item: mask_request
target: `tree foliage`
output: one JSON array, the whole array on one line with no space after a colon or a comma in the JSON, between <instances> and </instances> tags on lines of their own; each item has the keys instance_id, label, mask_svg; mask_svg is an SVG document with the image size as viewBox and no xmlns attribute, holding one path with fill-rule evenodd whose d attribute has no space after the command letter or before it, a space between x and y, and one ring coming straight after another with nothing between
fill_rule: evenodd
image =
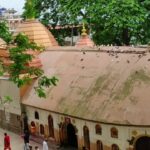
<instances>
[{"instance_id":1,"label":"tree foliage","mask_svg":"<svg viewBox=\"0 0 150 150\"><path fill-rule=\"evenodd\" d=\"M150 1L148 0L93 0L78 0L78 2L73 0L51 0L53 1L45 0L37 0L38 2L35 8L38 10L39 18L41 18L46 25L51 25L55 26L57 25L74 24L81 23L82 20L87 23L93 38L96 44L110 44L119 45L140 44L145 44L149 41L150 33L149 25L150 19L150 11L149 13Z\"/></svg>"},{"instance_id":2,"label":"tree foliage","mask_svg":"<svg viewBox=\"0 0 150 150\"><path fill-rule=\"evenodd\" d=\"M12 36L10 32L9 33L9 29L8 26L7 26L5 21L0 21L0 38L2 38L6 43L10 43L12 39Z\"/></svg>"},{"instance_id":3,"label":"tree foliage","mask_svg":"<svg viewBox=\"0 0 150 150\"><path fill-rule=\"evenodd\" d=\"M37 0L26 0L25 4L24 9L25 10L22 16L26 19L34 19L36 17L37 13L35 6L36 8L36 4Z\"/></svg>"},{"instance_id":4,"label":"tree foliage","mask_svg":"<svg viewBox=\"0 0 150 150\"><path fill-rule=\"evenodd\" d=\"M28 37L21 33L17 35L11 42L14 46L10 48L9 49L10 59L12 62L9 67L3 66L4 69L0 68L0 73L2 76L4 71L8 72L10 76L10 80L14 82L18 87L20 87L28 83L32 80L32 76L39 78L39 81L37 87L35 87L35 91L36 91L39 97L44 97L45 99L46 95L45 88L46 88L52 85L56 86L56 84L58 80L56 77L52 77L50 78L44 75L44 73L42 69L34 67L29 67L31 66L27 65L32 59L34 56L27 53L28 50L32 50L34 51L41 50L41 47L37 46L37 44L29 41ZM8 34L9 33L8 28L6 28L6 32L3 33L3 34L5 38ZM6 99L7 101L9 97L7 95ZM6 26L5 22L3 25ZM2 67L1 65L0 67ZM21 76L22 75L24 76Z\"/></svg>"}]
</instances>

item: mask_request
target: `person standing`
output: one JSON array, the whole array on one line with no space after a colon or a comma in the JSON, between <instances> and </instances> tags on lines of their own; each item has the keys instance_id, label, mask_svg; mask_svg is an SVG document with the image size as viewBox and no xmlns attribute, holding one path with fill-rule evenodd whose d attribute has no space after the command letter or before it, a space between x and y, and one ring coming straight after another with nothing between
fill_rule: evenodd
<instances>
[{"instance_id":1,"label":"person standing","mask_svg":"<svg viewBox=\"0 0 150 150\"><path fill-rule=\"evenodd\" d=\"M10 139L9 135L6 134L8 133L4 133L4 150L11 150L10 143Z\"/></svg>"},{"instance_id":2,"label":"person standing","mask_svg":"<svg viewBox=\"0 0 150 150\"><path fill-rule=\"evenodd\" d=\"M47 139L44 139L43 144L43 150L50 150L48 148Z\"/></svg>"},{"instance_id":3,"label":"person standing","mask_svg":"<svg viewBox=\"0 0 150 150\"><path fill-rule=\"evenodd\" d=\"M28 130L25 130L24 135L24 141L25 147L24 145L24 150L29 150L29 140L30 134Z\"/></svg>"}]
</instances>

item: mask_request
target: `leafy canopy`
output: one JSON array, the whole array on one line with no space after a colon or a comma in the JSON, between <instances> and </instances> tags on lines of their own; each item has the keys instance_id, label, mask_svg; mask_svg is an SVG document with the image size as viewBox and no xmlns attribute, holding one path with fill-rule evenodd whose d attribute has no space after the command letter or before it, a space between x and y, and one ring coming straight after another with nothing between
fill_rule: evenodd
<instances>
[{"instance_id":1,"label":"leafy canopy","mask_svg":"<svg viewBox=\"0 0 150 150\"><path fill-rule=\"evenodd\" d=\"M11 43L16 46L9 48L10 60L13 62L7 67L3 65L3 64L1 60L0 69L0 73L2 76L4 72L8 72L10 76L10 80L11 80L19 87L20 87L28 83L32 80L32 77L36 77L40 79L39 80L37 87L35 87L35 91L36 91L39 97L44 97L45 99L46 95L45 88L46 88L52 85L56 86L58 79L55 77L47 78L49 77L45 76L43 70L39 68L29 66L28 63L31 62L34 56L27 53L28 50L32 50L34 51L41 50L41 47L37 46L37 44L33 42L30 42L27 36L21 33L14 38L13 40L11 37ZM6 26L6 31L2 34L1 32L0 35L3 35L6 37L6 35L10 35L5 23L3 23L4 29ZM3 68L2 69L2 64L3 66ZM0 36L1 38L2 36ZM7 98L8 100L8 97Z\"/></svg>"},{"instance_id":2,"label":"leafy canopy","mask_svg":"<svg viewBox=\"0 0 150 150\"><path fill-rule=\"evenodd\" d=\"M91 33L92 37L96 44L110 44L118 45L141 44L146 44L150 39L150 31L149 27L150 21L150 13L149 9L150 5L150 1L148 0L91 0L77 0L79 1L71 0L51 0L53 1L45 0L38 0L35 7L38 13L37 17L38 17L47 25L51 25L55 27L56 25L60 25L64 26L66 24L80 24L82 20L87 23ZM61 33L55 36L58 37L62 35L66 36L65 34Z\"/></svg>"}]
</instances>

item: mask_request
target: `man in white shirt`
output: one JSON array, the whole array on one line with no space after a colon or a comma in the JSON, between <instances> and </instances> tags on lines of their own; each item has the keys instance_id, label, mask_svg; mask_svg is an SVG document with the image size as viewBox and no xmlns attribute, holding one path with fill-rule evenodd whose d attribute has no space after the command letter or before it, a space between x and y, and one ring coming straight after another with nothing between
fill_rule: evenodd
<instances>
[{"instance_id":1,"label":"man in white shirt","mask_svg":"<svg viewBox=\"0 0 150 150\"><path fill-rule=\"evenodd\" d=\"M43 150L48 150L48 148L47 139L44 139L43 144Z\"/></svg>"}]
</instances>

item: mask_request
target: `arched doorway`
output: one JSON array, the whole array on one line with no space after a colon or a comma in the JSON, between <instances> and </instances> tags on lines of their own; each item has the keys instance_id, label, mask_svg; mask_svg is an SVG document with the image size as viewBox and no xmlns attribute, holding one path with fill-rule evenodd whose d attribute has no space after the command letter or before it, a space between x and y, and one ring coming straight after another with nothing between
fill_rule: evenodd
<instances>
[{"instance_id":1,"label":"arched doorway","mask_svg":"<svg viewBox=\"0 0 150 150\"><path fill-rule=\"evenodd\" d=\"M48 122L49 132L49 136L54 138L54 132L53 119L51 115L49 115L48 118Z\"/></svg>"},{"instance_id":2,"label":"arched doorway","mask_svg":"<svg viewBox=\"0 0 150 150\"><path fill-rule=\"evenodd\" d=\"M74 149L78 148L78 144L77 139L76 130L74 126L70 123L63 122L65 123L60 123L59 127L60 129L60 134L59 132L60 138L61 146L70 147Z\"/></svg>"},{"instance_id":3,"label":"arched doorway","mask_svg":"<svg viewBox=\"0 0 150 150\"><path fill-rule=\"evenodd\" d=\"M43 135L45 134L44 129L44 127L41 123L40 126L40 134Z\"/></svg>"},{"instance_id":4,"label":"arched doorway","mask_svg":"<svg viewBox=\"0 0 150 150\"><path fill-rule=\"evenodd\" d=\"M74 126L70 123L67 125L67 134L68 144L69 146L77 148L78 147L77 140L76 131Z\"/></svg>"},{"instance_id":5,"label":"arched doorway","mask_svg":"<svg viewBox=\"0 0 150 150\"><path fill-rule=\"evenodd\" d=\"M119 149L118 145L114 144L113 143L111 150L119 150Z\"/></svg>"},{"instance_id":6,"label":"arched doorway","mask_svg":"<svg viewBox=\"0 0 150 150\"><path fill-rule=\"evenodd\" d=\"M101 141L99 139L97 142L97 150L103 150L103 145Z\"/></svg>"},{"instance_id":7,"label":"arched doorway","mask_svg":"<svg viewBox=\"0 0 150 150\"><path fill-rule=\"evenodd\" d=\"M84 144L85 148L89 148L87 149L90 150L90 141L89 134L89 130L87 126L84 126L83 128L84 140Z\"/></svg>"},{"instance_id":8,"label":"arched doorway","mask_svg":"<svg viewBox=\"0 0 150 150\"><path fill-rule=\"evenodd\" d=\"M135 146L135 150L150 150L150 137L146 136L142 136L144 137L141 137L136 141Z\"/></svg>"}]
</instances>

